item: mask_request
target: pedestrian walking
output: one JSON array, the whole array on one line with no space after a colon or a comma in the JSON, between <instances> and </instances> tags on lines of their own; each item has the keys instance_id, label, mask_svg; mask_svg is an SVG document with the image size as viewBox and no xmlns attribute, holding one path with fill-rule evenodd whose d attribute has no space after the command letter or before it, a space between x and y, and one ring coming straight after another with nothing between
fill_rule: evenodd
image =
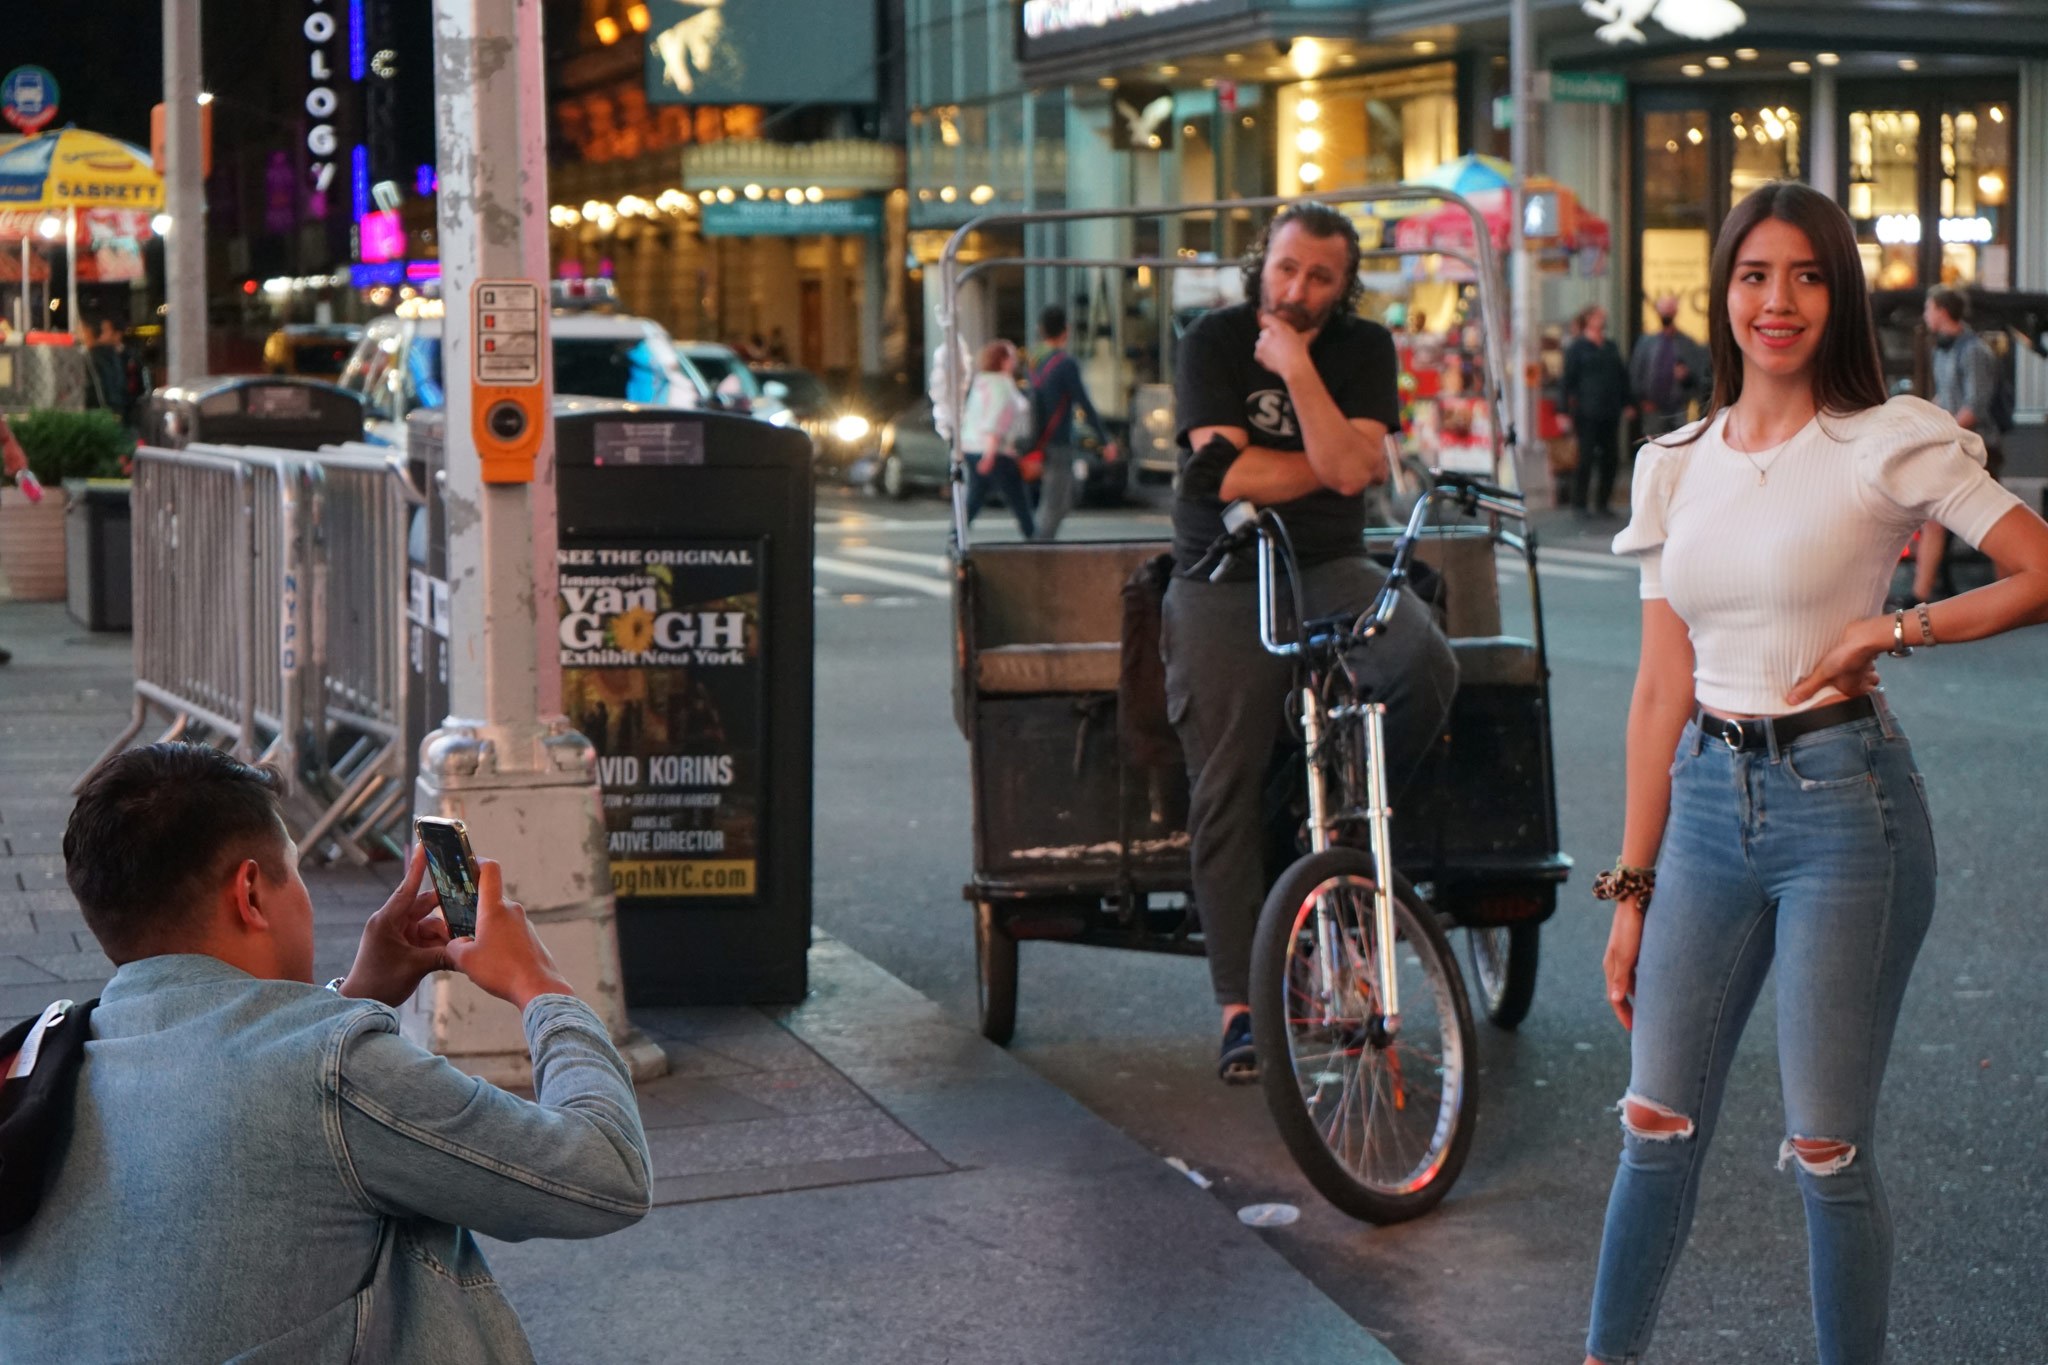
<instances>
[{"instance_id":1,"label":"pedestrian walking","mask_svg":"<svg viewBox=\"0 0 2048 1365\"><path fill-rule=\"evenodd\" d=\"M1091 399L1077 362L1068 349L1069 319L1063 306L1050 305L1041 314L1040 329L1045 348L1030 376L1033 448L1043 454L1036 538L1051 542L1076 500L1076 466L1080 456L1074 432L1076 412L1084 415L1097 434L1105 462L1114 462L1119 455Z\"/></svg>"},{"instance_id":2,"label":"pedestrian walking","mask_svg":"<svg viewBox=\"0 0 2048 1365\"><path fill-rule=\"evenodd\" d=\"M1035 522L1015 443L1030 419L1030 402L1018 387L1015 373L1019 353L1012 343L999 339L988 342L980 352L962 418L961 450L969 465L969 490L966 517L970 525L983 506L992 488L1012 510L1024 539L1034 538Z\"/></svg>"},{"instance_id":3,"label":"pedestrian walking","mask_svg":"<svg viewBox=\"0 0 2048 1365\"><path fill-rule=\"evenodd\" d=\"M2001 364L1982 337L1967 324L1968 300L1960 291L1939 286L1929 292L1923 310L1923 321L1934 341L1933 371L1935 404L1955 417L1959 425L1978 434L1986 447L1987 466L1995 477L2002 468L2002 438L2012 416L2001 400ZM1915 550L1913 601L1930 601L1953 590L1946 573L1947 529L1932 520L1923 527Z\"/></svg>"},{"instance_id":4,"label":"pedestrian walking","mask_svg":"<svg viewBox=\"0 0 2048 1365\"><path fill-rule=\"evenodd\" d=\"M1869 297L1850 220L1831 200L1801 183L1770 182L1743 200L1725 222L1711 265L1710 340L1716 388L1708 417L1638 451L1631 521L1613 547L1641 562L1642 651L1628 723L1626 816L1621 862L1595 880L1595 895L1617 902L1604 964L1611 1006L1631 1035L1631 1078L1620 1109L1624 1144L1607 1212L1586 1352L1589 1363L1643 1360L1666 1286L1691 1225L1703 1162L1738 1039L1774 960L1785 1129L1779 1165L1794 1167L1806 1212L1813 1312L1822 1365L1878 1365L1884 1354L1894 1239L1874 1141L1878 1095L1905 987L1935 904L1934 843L1926 799L1907 736L1880 692L1876 660L1987 637L2048 618L2048 526L1987 474L1981 441L1932 404L1911 396L1886 399ZM1918 611L1880 612L1893 565L1913 528L1933 517L2015 571L2003 581Z\"/></svg>"},{"instance_id":5,"label":"pedestrian walking","mask_svg":"<svg viewBox=\"0 0 2048 1365\"><path fill-rule=\"evenodd\" d=\"M1679 297L1668 293L1656 299L1655 308L1661 323L1659 330L1640 337L1630 358L1629 375L1644 439L1655 439L1674 431L1688 420L1692 403L1705 400L1711 392L1711 363L1705 347L1678 327Z\"/></svg>"},{"instance_id":6,"label":"pedestrian walking","mask_svg":"<svg viewBox=\"0 0 2048 1365\"><path fill-rule=\"evenodd\" d=\"M1619 460L1620 422L1633 411L1628 370L1614 342L1607 335L1607 310L1593 304L1579 313L1580 334L1566 347L1562 392L1578 446L1578 459L1574 475L1572 505L1580 513L1607 516Z\"/></svg>"}]
</instances>

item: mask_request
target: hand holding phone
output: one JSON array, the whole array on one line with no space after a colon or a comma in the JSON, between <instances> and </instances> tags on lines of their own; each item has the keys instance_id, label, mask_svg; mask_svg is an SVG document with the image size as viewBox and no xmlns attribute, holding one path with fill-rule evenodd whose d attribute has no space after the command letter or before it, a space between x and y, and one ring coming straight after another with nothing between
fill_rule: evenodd
<instances>
[{"instance_id":1,"label":"hand holding phone","mask_svg":"<svg viewBox=\"0 0 2048 1365\"><path fill-rule=\"evenodd\" d=\"M428 872L434 884L451 937L474 937L476 933L479 886L478 864L469 844L463 822L439 817L420 817L415 823L417 837L426 854Z\"/></svg>"}]
</instances>

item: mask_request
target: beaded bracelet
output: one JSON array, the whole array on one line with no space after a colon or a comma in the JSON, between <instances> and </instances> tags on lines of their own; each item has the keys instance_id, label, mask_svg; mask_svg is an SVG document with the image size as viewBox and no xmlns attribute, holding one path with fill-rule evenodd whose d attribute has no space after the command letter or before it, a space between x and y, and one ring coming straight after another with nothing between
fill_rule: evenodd
<instances>
[{"instance_id":1,"label":"beaded bracelet","mask_svg":"<svg viewBox=\"0 0 2048 1365\"><path fill-rule=\"evenodd\" d=\"M1618 862L1613 869L1599 873L1594 879L1592 893L1596 899L1616 901L1634 899L1640 912L1647 912L1655 889L1656 873L1654 868L1637 867Z\"/></svg>"}]
</instances>

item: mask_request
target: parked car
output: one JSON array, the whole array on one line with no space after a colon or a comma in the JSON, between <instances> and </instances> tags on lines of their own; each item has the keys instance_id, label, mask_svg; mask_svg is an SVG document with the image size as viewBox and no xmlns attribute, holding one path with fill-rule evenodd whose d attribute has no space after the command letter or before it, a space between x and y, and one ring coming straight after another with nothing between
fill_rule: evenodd
<instances>
[{"instance_id":1,"label":"parked car","mask_svg":"<svg viewBox=\"0 0 2048 1365\"><path fill-rule=\"evenodd\" d=\"M288 324L271 333L264 343L264 364L267 373L333 380L342 374L365 330L361 324Z\"/></svg>"},{"instance_id":2,"label":"parked car","mask_svg":"<svg viewBox=\"0 0 2048 1365\"><path fill-rule=\"evenodd\" d=\"M862 408L860 401L833 392L819 377L807 370L791 367L750 367L760 381L765 396L784 402L797 425L813 440L815 466L820 474L843 478L856 463L873 457L879 444L880 426Z\"/></svg>"},{"instance_id":3,"label":"parked car","mask_svg":"<svg viewBox=\"0 0 2048 1365\"><path fill-rule=\"evenodd\" d=\"M681 359L667 331L649 319L625 315L557 310L549 323L555 393L565 396L616 399L663 407L699 408L712 406L710 390ZM366 406L366 433L372 441L403 447L406 416L415 409L442 407L446 398L442 356L442 314L438 301L414 300L405 310L371 321L338 381L342 387L362 395Z\"/></svg>"},{"instance_id":4,"label":"parked car","mask_svg":"<svg viewBox=\"0 0 2048 1365\"><path fill-rule=\"evenodd\" d=\"M735 350L725 345L703 341L681 341L676 346L686 362L705 383L718 406L779 425L792 426L796 420L784 399L767 391L762 381Z\"/></svg>"}]
</instances>

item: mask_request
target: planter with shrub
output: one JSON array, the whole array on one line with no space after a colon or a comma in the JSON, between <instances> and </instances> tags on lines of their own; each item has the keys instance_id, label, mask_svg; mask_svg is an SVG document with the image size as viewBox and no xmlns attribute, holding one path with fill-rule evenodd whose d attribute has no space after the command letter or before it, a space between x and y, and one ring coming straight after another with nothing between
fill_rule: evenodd
<instances>
[{"instance_id":1,"label":"planter with shrub","mask_svg":"<svg viewBox=\"0 0 2048 1365\"><path fill-rule=\"evenodd\" d=\"M10 425L46 495L40 503L32 503L12 484L0 491L0 565L15 600L62 601L67 595L65 540L66 480L123 478L135 439L109 412L40 410L11 419Z\"/></svg>"}]
</instances>

